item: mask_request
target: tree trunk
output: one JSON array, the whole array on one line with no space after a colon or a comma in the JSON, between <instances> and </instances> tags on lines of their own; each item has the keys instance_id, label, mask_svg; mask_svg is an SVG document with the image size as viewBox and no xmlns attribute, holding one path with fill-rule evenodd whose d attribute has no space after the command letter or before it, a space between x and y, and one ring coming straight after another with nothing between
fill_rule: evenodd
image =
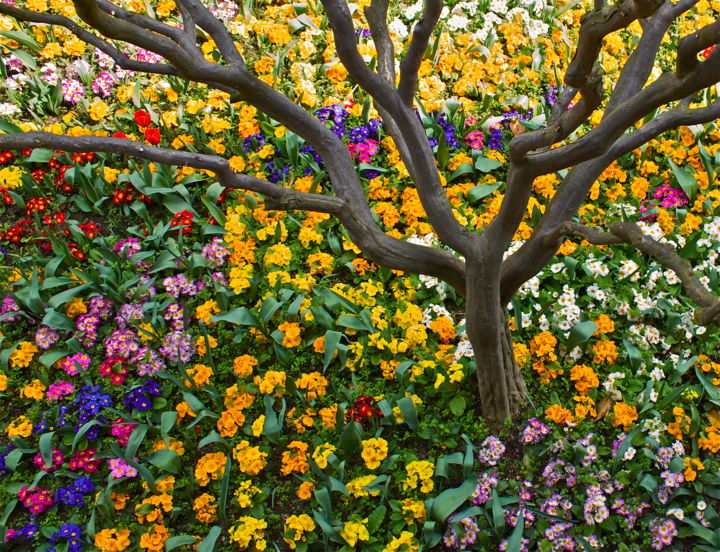
<instances>
[{"instance_id":1,"label":"tree trunk","mask_svg":"<svg viewBox=\"0 0 720 552\"><path fill-rule=\"evenodd\" d=\"M494 423L502 423L505 418L512 418L518 415L521 407L527 397L527 389L514 356L512 336L508 326L505 308L500 304L499 273L497 265L490 267L486 266L495 263L468 262L466 266L467 290L466 300L467 304L466 329L474 351L474 357L476 365L481 409L484 417Z\"/></svg>"}]
</instances>

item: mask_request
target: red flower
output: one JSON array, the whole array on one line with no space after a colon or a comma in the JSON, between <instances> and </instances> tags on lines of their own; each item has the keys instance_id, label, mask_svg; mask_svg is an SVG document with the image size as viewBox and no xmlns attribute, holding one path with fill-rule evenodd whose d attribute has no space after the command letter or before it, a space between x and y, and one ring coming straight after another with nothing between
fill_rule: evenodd
<instances>
[{"instance_id":1,"label":"red flower","mask_svg":"<svg viewBox=\"0 0 720 552\"><path fill-rule=\"evenodd\" d=\"M137 110L134 115L135 122L141 127L148 127L151 123L151 118L149 113L143 110Z\"/></svg>"},{"instance_id":2,"label":"red flower","mask_svg":"<svg viewBox=\"0 0 720 552\"><path fill-rule=\"evenodd\" d=\"M160 130L156 128L149 128L144 131L145 139L149 144L154 145L159 144L161 139Z\"/></svg>"},{"instance_id":3,"label":"red flower","mask_svg":"<svg viewBox=\"0 0 720 552\"><path fill-rule=\"evenodd\" d=\"M86 222L78 226L91 240L97 236L100 229L95 223L91 222Z\"/></svg>"},{"instance_id":4,"label":"red flower","mask_svg":"<svg viewBox=\"0 0 720 552\"><path fill-rule=\"evenodd\" d=\"M193 215L190 211L184 210L175 214L172 219L170 223L172 227L180 227L183 234L188 234L191 230L192 225L193 221Z\"/></svg>"},{"instance_id":5,"label":"red flower","mask_svg":"<svg viewBox=\"0 0 720 552\"><path fill-rule=\"evenodd\" d=\"M127 137L128 136L124 133L119 131L117 132L116 132L111 136L114 138L126 139Z\"/></svg>"},{"instance_id":6,"label":"red flower","mask_svg":"<svg viewBox=\"0 0 720 552\"><path fill-rule=\"evenodd\" d=\"M701 55L702 55L702 57L706 59L711 55L715 48L715 45L712 46L704 50Z\"/></svg>"}]
</instances>

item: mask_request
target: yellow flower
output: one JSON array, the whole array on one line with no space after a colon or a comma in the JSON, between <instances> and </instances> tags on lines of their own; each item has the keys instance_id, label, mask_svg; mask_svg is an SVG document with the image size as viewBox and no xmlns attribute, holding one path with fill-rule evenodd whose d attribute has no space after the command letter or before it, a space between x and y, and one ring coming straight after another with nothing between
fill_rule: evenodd
<instances>
[{"instance_id":1,"label":"yellow flower","mask_svg":"<svg viewBox=\"0 0 720 552\"><path fill-rule=\"evenodd\" d=\"M434 483L432 479L434 472L434 463L427 461L415 461L407 464L406 469L407 476L403 483L403 490L416 489L419 483L421 492L428 493L432 491L434 487Z\"/></svg>"},{"instance_id":2,"label":"yellow flower","mask_svg":"<svg viewBox=\"0 0 720 552\"><path fill-rule=\"evenodd\" d=\"M17 167L11 166L13 167L5 167L0 170L0 187L12 189L19 188L22 184L22 171Z\"/></svg>"},{"instance_id":3,"label":"yellow flower","mask_svg":"<svg viewBox=\"0 0 720 552\"><path fill-rule=\"evenodd\" d=\"M9 424L6 430L8 437L27 437L31 434L33 426L30 420L25 415L21 415Z\"/></svg>"},{"instance_id":4,"label":"yellow flower","mask_svg":"<svg viewBox=\"0 0 720 552\"><path fill-rule=\"evenodd\" d=\"M290 548L294 550L298 541L306 541L307 537L305 535L306 533L311 532L315 529L315 522L306 514L302 514L298 515L293 515L287 518L284 525L284 532L286 536L284 539Z\"/></svg>"},{"instance_id":5,"label":"yellow flower","mask_svg":"<svg viewBox=\"0 0 720 552\"><path fill-rule=\"evenodd\" d=\"M6 391L7 389L7 383L8 379L6 375L1 373L0 374L0 392Z\"/></svg>"},{"instance_id":6,"label":"yellow flower","mask_svg":"<svg viewBox=\"0 0 720 552\"><path fill-rule=\"evenodd\" d=\"M34 356L39 350L33 343L26 341L22 341L9 358L11 368L12 367L28 367Z\"/></svg>"},{"instance_id":7,"label":"yellow flower","mask_svg":"<svg viewBox=\"0 0 720 552\"><path fill-rule=\"evenodd\" d=\"M37 400L41 400L44 396L44 393L47 387L41 383L37 378L31 382L21 389L19 394L21 398L25 398Z\"/></svg>"},{"instance_id":8,"label":"yellow flower","mask_svg":"<svg viewBox=\"0 0 720 552\"><path fill-rule=\"evenodd\" d=\"M367 529L364 524L368 522L366 517L365 519L359 522L353 521L349 521L345 523L343 528L339 533L342 538L347 542L349 546L354 547L358 541L368 541L370 537Z\"/></svg>"},{"instance_id":9,"label":"yellow flower","mask_svg":"<svg viewBox=\"0 0 720 552\"><path fill-rule=\"evenodd\" d=\"M217 452L215 453L209 453L201 457L196 464L195 473L195 478L197 479L200 486L207 486L210 482L210 480L218 480L223 476L227 457L224 453Z\"/></svg>"},{"instance_id":10,"label":"yellow flower","mask_svg":"<svg viewBox=\"0 0 720 552\"><path fill-rule=\"evenodd\" d=\"M293 472L303 474L307 472L310 467L308 461L307 451L308 447L306 443L299 441L293 441L287 446L288 450L283 452L282 457L282 464L281 471L284 475L288 475Z\"/></svg>"},{"instance_id":11,"label":"yellow flower","mask_svg":"<svg viewBox=\"0 0 720 552\"><path fill-rule=\"evenodd\" d=\"M325 443L316 447L312 455L312 458L321 469L325 469L328 464L328 456L336 450L336 447L329 443Z\"/></svg>"},{"instance_id":12,"label":"yellow flower","mask_svg":"<svg viewBox=\"0 0 720 552\"><path fill-rule=\"evenodd\" d=\"M196 319L201 320L206 324L215 324L214 322L210 322L210 318L215 314L219 314L221 311L217 303L213 300L208 300L201 305L196 308Z\"/></svg>"},{"instance_id":13,"label":"yellow flower","mask_svg":"<svg viewBox=\"0 0 720 552\"><path fill-rule=\"evenodd\" d=\"M385 439L379 438L373 438L371 439L362 441L362 451L361 455L368 469L375 469L379 467L388 454L388 443Z\"/></svg>"},{"instance_id":14,"label":"yellow flower","mask_svg":"<svg viewBox=\"0 0 720 552\"><path fill-rule=\"evenodd\" d=\"M232 453L233 457L238 463L241 471L247 475L256 475L265 467L266 463L267 454L260 451L258 447L250 446L248 441L243 440L235 447Z\"/></svg>"},{"instance_id":15,"label":"yellow flower","mask_svg":"<svg viewBox=\"0 0 720 552\"><path fill-rule=\"evenodd\" d=\"M580 364L575 366L571 369L570 376L571 380L575 382L575 389L582 395L586 395L589 390L599 386L599 380L592 367Z\"/></svg>"},{"instance_id":16,"label":"yellow flower","mask_svg":"<svg viewBox=\"0 0 720 552\"><path fill-rule=\"evenodd\" d=\"M246 549L250 547L252 541L254 540L255 550L263 550L267 547L267 543L264 538L264 531L267 527L266 521L250 517L240 517L237 522L229 531L230 539L238 544L241 549Z\"/></svg>"},{"instance_id":17,"label":"yellow flower","mask_svg":"<svg viewBox=\"0 0 720 552\"><path fill-rule=\"evenodd\" d=\"M632 426L633 422L638 419L638 415L636 407L632 405L629 405L623 402L619 402L614 404L613 410L614 416L613 426L618 426L623 425L626 431Z\"/></svg>"},{"instance_id":18,"label":"yellow flower","mask_svg":"<svg viewBox=\"0 0 720 552\"><path fill-rule=\"evenodd\" d=\"M379 496L382 492L379 490L370 490L366 489L377 477L373 474L359 477L352 480L347 483L347 488L350 495L357 498L368 496Z\"/></svg>"},{"instance_id":19,"label":"yellow flower","mask_svg":"<svg viewBox=\"0 0 720 552\"><path fill-rule=\"evenodd\" d=\"M96 100L88 109L88 112L92 120L98 121L105 117L108 113L110 108L106 103L100 100Z\"/></svg>"}]
</instances>

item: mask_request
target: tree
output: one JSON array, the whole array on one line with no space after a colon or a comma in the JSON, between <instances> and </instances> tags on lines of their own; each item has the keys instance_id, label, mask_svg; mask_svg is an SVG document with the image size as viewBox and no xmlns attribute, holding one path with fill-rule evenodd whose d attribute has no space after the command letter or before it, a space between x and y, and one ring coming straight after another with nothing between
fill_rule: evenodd
<instances>
[{"instance_id":1,"label":"tree","mask_svg":"<svg viewBox=\"0 0 720 552\"><path fill-rule=\"evenodd\" d=\"M712 121L720 116L720 102L710 94L698 95L720 81L720 48L706 52L720 40L720 21L715 21L682 38L675 46L675 65L648 84L664 38L673 23L699 0L625 0L610 6L601 0L582 18L575 54L564 76L564 84L545 127L518 133L509 145L510 160L504 197L498 214L481 233L472 231L456 220L442 183L433 152L413 104L420 67L445 4L440 0L427 0L404 53L396 52L388 28L389 0L374 0L364 11L377 52L376 67L369 66L358 51L355 26L347 4L340 0L321 0L334 35L337 53L352 79L370 96L416 187L431 225L442 243L463 257L465 261L443 249L426 247L391 237L376 224L348 149L323 123L251 73L229 30L198 0L178 0L182 29L128 10L108 0L73 0L77 16L85 25L64 16L34 12L0 2L0 12L23 22L61 26L111 56L121 68L188 79L231 94L231 100L245 100L305 139L322 156L335 195L301 192L233 171L226 159L216 156L158 148L120 138L62 136L43 132L1 134L0 147L10 149L50 147L73 152L99 151L213 171L224 186L262 193L267 208L278 210L314 210L336 216L352 240L370 260L385 267L434 276L447 282L466 298L467 330L476 357L480 407L491 421L517 415L527 391L514 355L506 307L522 284L539 272L553 257L565 236L577 236L596 244L630 243L677 273L691 298L700 308L696 314L703 323L713 322L720 311L720 299L707 292L688 265L672 248L644 235L638 226L628 222L614 223L605 231L571 221L596 179L612 162L672 128ZM518 251L503 259L532 196L535 177L566 170L563 180L530 237ZM638 20L643 34L614 83L606 83L598 61L604 38ZM131 61L116 44L129 43L158 54L165 61L155 64ZM201 32L214 41L222 58L216 63L206 60L197 41ZM595 112L603 113L599 124L577 137L573 137Z\"/></svg>"}]
</instances>

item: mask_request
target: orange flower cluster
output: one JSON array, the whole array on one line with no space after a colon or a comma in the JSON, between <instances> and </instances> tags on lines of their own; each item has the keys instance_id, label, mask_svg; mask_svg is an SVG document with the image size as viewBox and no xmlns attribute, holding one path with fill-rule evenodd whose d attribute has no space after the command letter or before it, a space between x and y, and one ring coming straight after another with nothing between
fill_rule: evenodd
<instances>
[{"instance_id":1,"label":"orange flower cluster","mask_svg":"<svg viewBox=\"0 0 720 552\"><path fill-rule=\"evenodd\" d=\"M308 374L303 374L295 381L297 389L306 390L306 400L312 400L320 396L325 396L327 392L328 380L319 372L316 371Z\"/></svg>"},{"instance_id":2,"label":"orange flower cluster","mask_svg":"<svg viewBox=\"0 0 720 552\"><path fill-rule=\"evenodd\" d=\"M632 405L629 405L623 402L616 402L613 407L614 420L613 423L614 426L624 426L625 431L629 430L633 423L638 419L638 415L636 407Z\"/></svg>"},{"instance_id":3,"label":"orange flower cluster","mask_svg":"<svg viewBox=\"0 0 720 552\"><path fill-rule=\"evenodd\" d=\"M556 423L561 424L566 424L573 423L575 420L571 412L567 409L557 404L553 404L545 410L545 416L550 420Z\"/></svg>"},{"instance_id":4,"label":"orange flower cluster","mask_svg":"<svg viewBox=\"0 0 720 552\"><path fill-rule=\"evenodd\" d=\"M205 486L209 484L211 479L216 480L220 479L224 474L226 459L226 455L220 452L209 453L201 457L196 464L195 472L195 476L200 486Z\"/></svg>"},{"instance_id":5,"label":"orange flower cluster","mask_svg":"<svg viewBox=\"0 0 720 552\"><path fill-rule=\"evenodd\" d=\"M122 529L118 530L114 529L105 529L95 534L94 546L101 552L123 552L130 544L129 536L131 532L127 529Z\"/></svg>"},{"instance_id":6,"label":"orange flower cluster","mask_svg":"<svg viewBox=\"0 0 720 552\"><path fill-rule=\"evenodd\" d=\"M580 364L575 366L571 369L570 376L571 380L575 382L575 387L580 395L586 395L590 389L597 388L599 385L599 380L592 367Z\"/></svg>"},{"instance_id":7,"label":"orange flower cluster","mask_svg":"<svg viewBox=\"0 0 720 552\"><path fill-rule=\"evenodd\" d=\"M618 354L614 341L610 340L599 340L593 347L593 351L595 355L593 362L597 364L605 363L612 364L616 361Z\"/></svg>"},{"instance_id":8,"label":"orange flower cluster","mask_svg":"<svg viewBox=\"0 0 720 552\"><path fill-rule=\"evenodd\" d=\"M698 438L698 446L703 450L707 450L713 453L717 453L720 449L720 430L713 426L709 426L705 428L706 438Z\"/></svg>"},{"instance_id":9,"label":"orange flower cluster","mask_svg":"<svg viewBox=\"0 0 720 552\"><path fill-rule=\"evenodd\" d=\"M308 446L306 443L299 441L293 441L288 445L287 449L284 453L283 451L281 472L285 475L292 473L304 474L310 469L307 452Z\"/></svg>"},{"instance_id":10,"label":"orange flower cluster","mask_svg":"<svg viewBox=\"0 0 720 552\"><path fill-rule=\"evenodd\" d=\"M530 342L530 352L535 358L532 363L533 369L539 374L541 383L548 383L564 372L562 370L547 367L546 363L556 362L557 358L555 351L555 347L557 344L557 340L550 332L544 331L534 337Z\"/></svg>"},{"instance_id":11,"label":"orange flower cluster","mask_svg":"<svg viewBox=\"0 0 720 552\"><path fill-rule=\"evenodd\" d=\"M140 541L140 547L152 552L163 552L165 543L168 540L169 536L168 530L162 525L154 525L150 531L142 535Z\"/></svg>"},{"instance_id":12,"label":"orange flower cluster","mask_svg":"<svg viewBox=\"0 0 720 552\"><path fill-rule=\"evenodd\" d=\"M213 523L217 518L216 514L218 506L216 503L217 498L207 493L203 493L194 500L193 509L196 513L195 515L196 519L202 523Z\"/></svg>"},{"instance_id":13,"label":"orange flower cluster","mask_svg":"<svg viewBox=\"0 0 720 552\"><path fill-rule=\"evenodd\" d=\"M135 506L137 521L142 524L149 522L156 522L161 523L163 519L162 512L170 512L172 509L172 496L164 493L158 495L154 495L144 500Z\"/></svg>"}]
</instances>

